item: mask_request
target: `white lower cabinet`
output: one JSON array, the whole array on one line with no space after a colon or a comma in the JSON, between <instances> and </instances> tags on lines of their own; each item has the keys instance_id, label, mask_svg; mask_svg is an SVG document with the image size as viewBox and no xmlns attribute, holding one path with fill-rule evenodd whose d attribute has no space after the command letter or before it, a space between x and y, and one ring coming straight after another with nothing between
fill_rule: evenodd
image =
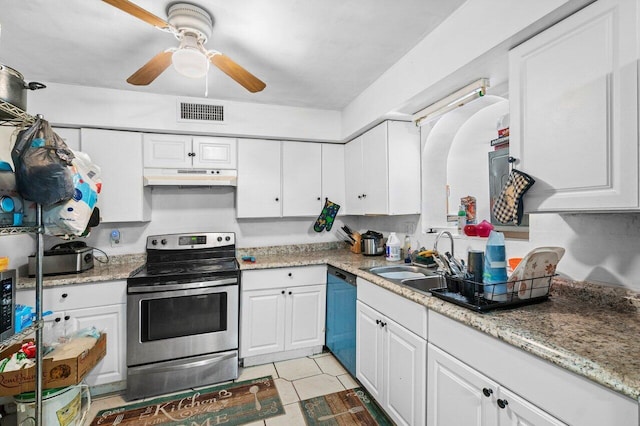
<instances>
[{"instance_id":1,"label":"white lower cabinet","mask_svg":"<svg viewBox=\"0 0 640 426\"><path fill-rule=\"evenodd\" d=\"M425 425L427 345L426 338L426 308L358 278L358 291L356 341L356 377L377 401L391 419L399 425ZM410 318L410 322L404 323L411 326L414 330L404 326L398 321ZM369 306L368 302L376 307ZM425 330L424 334L419 330Z\"/></svg>"},{"instance_id":2,"label":"white lower cabinet","mask_svg":"<svg viewBox=\"0 0 640 426\"><path fill-rule=\"evenodd\" d=\"M535 406L477 371L429 343L428 348L428 376L427 426L490 425L519 425L554 426L566 424L546 413Z\"/></svg>"},{"instance_id":3,"label":"white lower cabinet","mask_svg":"<svg viewBox=\"0 0 640 426\"><path fill-rule=\"evenodd\" d=\"M538 426L561 425L600 426L604 425L633 426L640 424L638 402L490 336L433 311L429 311L429 327L427 421L428 426L467 425L533 425Z\"/></svg>"},{"instance_id":4,"label":"white lower cabinet","mask_svg":"<svg viewBox=\"0 0 640 426\"><path fill-rule=\"evenodd\" d=\"M60 286L44 289L42 303L43 311L53 311L53 313L44 317L45 322L44 326L45 336L63 336L83 328L94 326L100 331L107 334L107 354L90 372L85 378L85 382L90 386L106 385L122 382L109 390L116 390L123 389L126 376L126 281L112 281L106 282L76 285ZM35 295L33 290L19 290L16 295L16 303L32 305Z\"/></svg>"},{"instance_id":5,"label":"white lower cabinet","mask_svg":"<svg viewBox=\"0 0 640 426\"><path fill-rule=\"evenodd\" d=\"M325 266L282 268L262 270L243 271L242 278L240 343L240 357L244 359L244 366L275 360L280 360L320 351L325 342L326 272Z\"/></svg>"}]
</instances>

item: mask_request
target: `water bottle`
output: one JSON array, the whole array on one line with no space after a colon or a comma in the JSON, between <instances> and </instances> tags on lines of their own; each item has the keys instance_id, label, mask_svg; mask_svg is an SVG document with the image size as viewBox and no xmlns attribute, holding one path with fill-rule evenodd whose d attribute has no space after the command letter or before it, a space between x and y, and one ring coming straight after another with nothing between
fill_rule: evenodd
<instances>
[{"instance_id":1,"label":"water bottle","mask_svg":"<svg viewBox=\"0 0 640 426\"><path fill-rule=\"evenodd\" d=\"M400 241L395 232L391 232L387 240L386 247L386 259L389 261L401 261L401 245Z\"/></svg>"},{"instance_id":2,"label":"water bottle","mask_svg":"<svg viewBox=\"0 0 640 426\"><path fill-rule=\"evenodd\" d=\"M485 253L483 273L484 295L486 299L497 301L507 301L507 288L506 283L507 279L505 242L503 233L491 230L487 243Z\"/></svg>"}]
</instances>

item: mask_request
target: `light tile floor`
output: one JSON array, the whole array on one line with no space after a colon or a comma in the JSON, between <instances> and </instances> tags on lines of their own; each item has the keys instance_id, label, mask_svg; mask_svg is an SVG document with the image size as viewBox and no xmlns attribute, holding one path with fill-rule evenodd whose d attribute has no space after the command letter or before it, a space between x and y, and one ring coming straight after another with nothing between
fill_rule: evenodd
<instances>
[{"instance_id":1,"label":"light tile floor","mask_svg":"<svg viewBox=\"0 0 640 426\"><path fill-rule=\"evenodd\" d=\"M289 426L306 425L297 401L354 388L360 386L356 381L328 351L317 355L239 369L238 381L242 381L269 375L273 376L277 388L286 414L261 421L248 424L247 426ZM85 424L88 425L98 411L127 404L121 395L113 395L94 399Z\"/></svg>"}]
</instances>

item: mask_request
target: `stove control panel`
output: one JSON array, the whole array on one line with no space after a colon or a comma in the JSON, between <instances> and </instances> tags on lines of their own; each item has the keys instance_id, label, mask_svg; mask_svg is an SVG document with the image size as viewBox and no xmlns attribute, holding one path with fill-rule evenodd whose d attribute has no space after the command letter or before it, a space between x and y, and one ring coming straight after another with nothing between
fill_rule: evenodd
<instances>
[{"instance_id":1,"label":"stove control panel","mask_svg":"<svg viewBox=\"0 0 640 426\"><path fill-rule=\"evenodd\" d=\"M169 234L150 236L147 237L147 249L163 249L172 250L221 247L235 245L235 233L231 232L217 232L213 233L176 234Z\"/></svg>"}]
</instances>

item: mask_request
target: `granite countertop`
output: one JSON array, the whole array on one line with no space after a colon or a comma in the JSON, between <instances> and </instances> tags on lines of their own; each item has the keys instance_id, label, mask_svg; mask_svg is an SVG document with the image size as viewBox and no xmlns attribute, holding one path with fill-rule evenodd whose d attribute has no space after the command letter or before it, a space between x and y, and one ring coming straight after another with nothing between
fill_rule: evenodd
<instances>
[{"instance_id":1,"label":"granite countertop","mask_svg":"<svg viewBox=\"0 0 640 426\"><path fill-rule=\"evenodd\" d=\"M554 279L549 302L507 310L479 313L412 290L360 269L399 263L388 262L379 256L369 257L352 253L339 243L327 243L241 249L237 250L241 270L248 270L328 264L352 273L428 308L501 340L631 398L640 400L640 295L626 290L558 279ZM133 270L144 264L145 256L141 255L112 256L108 264L96 263L95 268L80 274L45 277L44 287L126 279ZM34 278L18 277L18 288L32 288L36 284ZM256 263L240 261L242 255L255 255Z\"/></svg>"},{"instance_id":2,"label":"granite countertop","mask_svg":"<svg viewBox=\"0 0 640 426\"><path fill-rule=\"evenodd\" d=\"M287 267L326 263L354 274L447 316L611 389L636 400L640 399L640 304L640 295L620 289L554 279L549 301L543 303L506 310L479 313L412 290L360 269L399 263L386 261L381 257L367 257L344 250L309 252L293 250L293 252L264 255L256 254L256 263L241 263L241 270L282 267Z\"/></svg>"}]
</instances>

